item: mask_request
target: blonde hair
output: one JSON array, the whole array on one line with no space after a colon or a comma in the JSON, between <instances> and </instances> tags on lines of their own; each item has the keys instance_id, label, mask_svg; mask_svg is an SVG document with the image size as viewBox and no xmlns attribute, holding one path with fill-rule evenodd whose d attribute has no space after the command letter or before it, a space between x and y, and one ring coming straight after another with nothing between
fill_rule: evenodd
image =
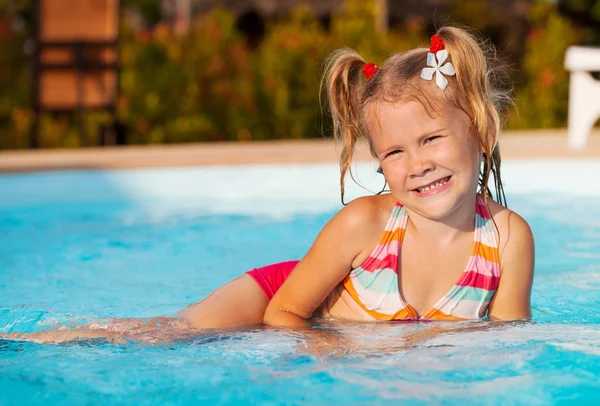
<instances>
[{"instance_id":1,"label":"blonde hair","mask_svg":"<svg viewBox=\"0 0 600 406\"><path fill-rule=\"evenodd\" d=\"M420 48L395 54L386 61L372 78L366 81L361 78L361 71L366 62L358 53L350 49L337 50L328 58L322 87L326 92L333 123L334 137L341 142L340 164L341 174L340 182L342 203L344 203L344 184L346 173L352 176L351 163L356 143L360 139L367 139L372 155L376 155L367 133L366 118L368 105L376 101L398 102L403 101L419 101L431 117L446 103L465 112L469 116L474 135L484 154L483 164L480 169L478 193L483 194L485 201L491 193L488 187L489 177L493 174L496 199L500 204L507 206L500 174L501 161L498 140L502 124L502 118L512 101L509 90L501 88L507 76L505 71L493 67L491 62L495 60L495 54L492 46L479 41L465 29L454 27L443 27L436 33L443 42L456 72L456 76L447 76L449 83L445 90L440 90L433 81L427 81L420 78L420 72L426 65L428 48Z\"/></svg>"}]
</instances>

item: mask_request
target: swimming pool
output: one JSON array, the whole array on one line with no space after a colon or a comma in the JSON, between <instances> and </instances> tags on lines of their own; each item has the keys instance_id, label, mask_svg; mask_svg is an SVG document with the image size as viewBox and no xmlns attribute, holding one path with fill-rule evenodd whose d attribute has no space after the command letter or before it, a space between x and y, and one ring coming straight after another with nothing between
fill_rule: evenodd
<instances>
[{"instance_id":1,"label":"swimming pool","mask_svg":"<svg viewBox=\"0 0 600 406\"><path fill-rule=\"evenodd\" d=\"M532 298L534 322L480 331L448 333L407 349L401 345L404 335L425 328L419 323L373 325L349 324L329 326L352 338L352 352L334 355L314 355L306 349L306 337L295 332L256 330L208 334L181 342L112 344L93 342L74 345L44 345L0 340L0 404L134 403L139 404L368 404L390 400L406 404L442 404L468 401L477 404L517 404L596 403L600 401L600 191L600 160L506 161L504 170L508 204L529 221L536 237L536 274ZM247 269L272 262L301 257L323 225L339 207L338 169L335 164L280 166L270 165L112 171L58 172L0 175L0 332L46 330L56 323L79 323L106 317L143 317L171 315ZM356 173L366 189L378 190L382 182L371 164L359 164ZM348 197L369 193L352 185Z\"/></svg>"}]
</instances>

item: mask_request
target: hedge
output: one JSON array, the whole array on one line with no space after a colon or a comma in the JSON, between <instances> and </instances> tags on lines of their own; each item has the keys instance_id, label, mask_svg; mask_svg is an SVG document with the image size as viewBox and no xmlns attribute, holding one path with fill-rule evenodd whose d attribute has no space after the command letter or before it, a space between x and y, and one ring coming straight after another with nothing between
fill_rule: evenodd
<instances>
[{"instance_id":1,"label":"hedge","mask_svg":"<svg viewBox=\"0 0 600 406\"><path fill-rule=\"evenodd\" d=\"M290 16L269 22L263 40L253 48L236 28L234 16L225 9L217 9L196 20L186 35L176 35L163 23L158 23L150 30L134 31L124 23L121 29L121 93L118 103L118 118L128 129L128 144L145 144L185 142L311 138L330 135L330 126L319 102L319 87L323 60L332 50L342 47L353 47L368 60L379 63L395 52L426 45L430 34L419 20L380 34L374 25L378 11L371 2L348 0L343 10L332 16L328 30L305 8L297 8ZM509 128L532 128L565 127L567 116L568 74L563 67L565 49L579 40L580 34L559 15L553 2L538 2L530 10L531 29L525 41L525 55L522 61L522 71L513 73L518 80L515 85L516 109L510 112ZM0 20L0 148L26 148L31 127L29 57L23 52L27 47L28 28L12 29L6 16ZM81 145L79 128L71 117L46 114L41 119L40 143L41 147L77 147ZM106 113L87 113L84 122L94 144L99 143L99 128L110 120Z\"/></svg>"}]
</instances>

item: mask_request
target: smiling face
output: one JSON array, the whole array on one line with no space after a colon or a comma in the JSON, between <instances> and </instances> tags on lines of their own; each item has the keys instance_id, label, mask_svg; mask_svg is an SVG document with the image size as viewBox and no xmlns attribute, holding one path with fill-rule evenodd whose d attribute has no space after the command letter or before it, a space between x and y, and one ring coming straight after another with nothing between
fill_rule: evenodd
<instances>
[{"instance_id":1,"label":"smiling face","mask_svg":"<svg viewBox=\"0 0 600 406\"><path fill-rule=\"evenodd\" d=\"M419 102L410 101L399 103L380 102L375 104L370 112L374 120L369 120L369 132L372 143L393 196L408 209L424 217L436 220L440 220L449 216L464 204L473 204L477 190L480 160L480 147L469 131L470 119L463 111L452 107L444 107L435 118L431 117Z\"/></svg>"}]
</instances>

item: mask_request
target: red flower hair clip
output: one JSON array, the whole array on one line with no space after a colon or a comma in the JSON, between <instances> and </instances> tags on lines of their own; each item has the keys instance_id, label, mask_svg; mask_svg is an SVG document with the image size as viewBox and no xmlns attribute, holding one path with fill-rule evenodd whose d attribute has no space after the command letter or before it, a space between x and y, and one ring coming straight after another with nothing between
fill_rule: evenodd
<instances>
[{"instance_id":1,"label":"red flower hair clip","mask_svg":"<svg viewBox=\"0 0 600 406\"><path fill-rule=\"evenodd\" d=\"M367 80L370 80L375 74L379 69L375 64L371 63L366 63L362 69L362 73L363 73Z\"/></svg>"},{"instance_id":2,"label":"red flower hair clip","mask_svg":"<svg viewBox=\"0 0 600 406\"><path fill-rule=\"evenodd\" d=\"M427 67L422 69L420 77L427 80L432 80L434 74L435 74L437 86L443 90L447 87L448 81L444 75L451 76L456 74L454 67L450 61L444 64L449 56L442 39L436 34L431 37L431 45L427 57Z\"/></svg>"}]
</instances>

